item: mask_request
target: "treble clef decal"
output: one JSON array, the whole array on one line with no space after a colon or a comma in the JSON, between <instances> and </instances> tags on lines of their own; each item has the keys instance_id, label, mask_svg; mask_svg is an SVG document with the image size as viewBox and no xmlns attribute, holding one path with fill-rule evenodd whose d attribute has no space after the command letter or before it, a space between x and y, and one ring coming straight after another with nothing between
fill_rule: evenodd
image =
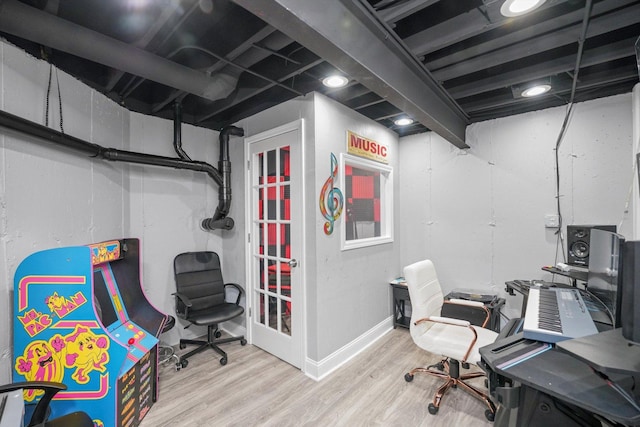
<instances>
[{"instance_id":1,"label":"treble clef decal","mask_svg":"<svg viewBox=\"0 0 640 427\"><path fill-rule=\"evenodd\" d=\"M331 174L324 184L321 191L319 202L320 211L327 221L324 225L324 231L326 235L332 235L334 223L340 216L342 212L344 203L342 193L340 189L334 187L334 180L337 176L338 170L338 163L335 155L331 152Z\"/></svg>"}]
</instances>

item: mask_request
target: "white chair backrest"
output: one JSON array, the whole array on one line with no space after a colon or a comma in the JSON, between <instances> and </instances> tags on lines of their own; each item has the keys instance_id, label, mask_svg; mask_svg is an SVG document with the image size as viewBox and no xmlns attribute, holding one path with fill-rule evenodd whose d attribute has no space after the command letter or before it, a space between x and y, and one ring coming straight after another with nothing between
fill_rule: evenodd
<instances>
[{"instance_id":1,"label":"white chair backrest","mask_svg":"<svg viewBox=\"0 0 640 427\"><path fill-rule=\"evenodd\" d=\"M414 323L418 320L430 316L440 316L444 298L434 265L430 260L423 260L404 267L403 272L408 288L410 296L412 313L411 316L411 334L422 334L433 325L431 322L424 323L415 329Z\"/></svg>"}]
</instances>

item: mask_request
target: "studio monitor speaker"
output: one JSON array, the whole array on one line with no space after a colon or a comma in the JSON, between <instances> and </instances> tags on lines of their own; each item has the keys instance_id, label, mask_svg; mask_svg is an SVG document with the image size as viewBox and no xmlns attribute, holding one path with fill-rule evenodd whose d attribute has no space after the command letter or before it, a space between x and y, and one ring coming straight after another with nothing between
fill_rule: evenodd
<instances>
[{"instance_id":1,"label":"studio monitor speaker","mask_svg":"<svg viewBox=\"0 0 640 427\"><path fill-rule=\"evenodd\" d=\"M588 267L589 263L590 243L590 233L592 229L599 229L616 233L616 225L567 225L567 264L584 267Z\"/></svg>"}]
</instances>

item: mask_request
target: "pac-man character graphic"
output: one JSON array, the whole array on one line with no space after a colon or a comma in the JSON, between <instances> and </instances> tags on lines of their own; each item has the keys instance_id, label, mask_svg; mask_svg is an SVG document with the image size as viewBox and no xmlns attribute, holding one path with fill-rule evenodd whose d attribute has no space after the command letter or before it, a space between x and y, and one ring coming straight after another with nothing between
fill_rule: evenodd
<instances>
[{"instance_id":1,"label":"pac-man character graphic","mask_svg":"<svg viewBox=\"0 0 640 427\"><path fill-rule=\"evenodd\" d=\"M48 296L45 300L45 302L52 313L60 310L64 307L65 303L65 299L64 297L60 297L57 292L54 292L53 295Z\"/></svg>"},{"instance_id":2,"label":"pac-man character graphic","mask_svg":"<svg viewBox=\"0 0 640 427\"><path fill-rule=\"evenodd\" d=\"M65 366L69 368L75 368L74 372L71 376L77 383L86 384L90 379L88 375L95 370L104 373L106 369L106 365L109 360L108 350L110 342L106 335L96 335L88 328L77 324L75 331L65 337L66 349Z\"/></svg>"},{"instance_id":3,"label":"pac-man character graphic","mask_svg":"<svg viewBox=\"0 0 640 427\"><path fill-rule=\"evenodd\" d=\"M62 318L69 314L80 306L87 302L85 296L80 292L69 296L69 298L63 296L59 296L57 292L55 292L47 297L46 296L45 302L53 315Z\"/></svg>"},{"instance_id":4,"label":"pac-man character graphic","mask_svg":"<svg viewBox=\"0 0 640 427\"><path fill-rule=\"evenodd\" d=\"M56 335L47 342L43 340L36 340L27 345L22 356L17 357L15 367L16 371L24 376L27 381L41 381L62 382L64 374L63 356L64 342L60 335ZM24 398L29 403L44 393L44 390L24 390Z\"/></svg>"}]
</instances>

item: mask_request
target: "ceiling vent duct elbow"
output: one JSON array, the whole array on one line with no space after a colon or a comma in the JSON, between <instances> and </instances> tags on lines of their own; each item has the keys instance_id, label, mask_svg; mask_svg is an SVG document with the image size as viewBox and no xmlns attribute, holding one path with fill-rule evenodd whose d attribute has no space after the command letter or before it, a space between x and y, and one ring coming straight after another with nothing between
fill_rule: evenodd
<instances>
[{"instance_id":1,"label":"ceiling vent duct elbow","mask_svg":"<svg viewBox=\"0 0 640 427\"><path fill-rule=\"evenodd\" d=\"M212 218L207 218L202 221L202 227L206 230L212 230L219 229L230 230L234 227L234 223L233 219L227 216L229 212L232 198L231 183L231 165L229 153L229 136L244 136L244 132L241 128L233 126L229 126L222 129L219 135L220 149L220 153L218 165L218 170L222 178L222 182L219 188L219 204Z\"/></svg>"}]
</instances>

